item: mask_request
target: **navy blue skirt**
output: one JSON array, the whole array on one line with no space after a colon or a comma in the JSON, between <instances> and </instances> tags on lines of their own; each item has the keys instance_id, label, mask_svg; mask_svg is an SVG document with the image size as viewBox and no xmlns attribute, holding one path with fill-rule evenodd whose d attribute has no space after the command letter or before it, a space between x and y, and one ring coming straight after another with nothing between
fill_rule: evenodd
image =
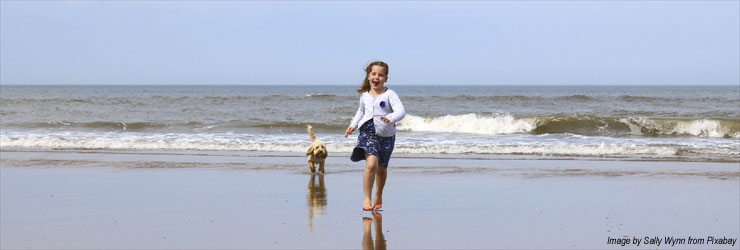
<instances>
[{"instance_id":1,"label":"navy blue skirt","mask_svg":"<svg viewBox=\"0 0 740 250\"><path fill-rule=\"evenodd\" d=\"M351 160L354 162L365 160L365 152L371 155L374 155L378 157L380 166L387 168L395 143L395 135L390 137L381 137L376 135L373 119L366 121L361 127L360 126L357 146L355 147L351 156Z\"/></svg>"}]
</instances>

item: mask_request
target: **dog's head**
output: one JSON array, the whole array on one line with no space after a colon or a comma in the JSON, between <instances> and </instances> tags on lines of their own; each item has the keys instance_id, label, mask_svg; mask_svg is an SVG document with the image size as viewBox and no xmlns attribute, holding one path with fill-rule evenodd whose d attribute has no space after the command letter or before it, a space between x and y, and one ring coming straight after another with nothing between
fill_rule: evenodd
<instances>
[{"instance_id":1,"label":"dog's head","mask_svg":"<svg viewBox=\"0 0 740 250\"><path fill-rule=\"evenodd\" d=\"M311 148L309 150L313 153L310 153L319 158L326 158L328 154L325 146L323 142L316 140L318 141L313 141L315 142L311 144Z\"/></svg>"}]
</instances>

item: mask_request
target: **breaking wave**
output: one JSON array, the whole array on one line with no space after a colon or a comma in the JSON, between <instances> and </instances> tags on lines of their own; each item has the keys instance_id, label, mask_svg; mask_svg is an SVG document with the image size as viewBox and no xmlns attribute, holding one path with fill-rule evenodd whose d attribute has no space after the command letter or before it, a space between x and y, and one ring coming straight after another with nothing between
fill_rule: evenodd
<instances>
[{"instance_id":1,"label":"breaking wave","mask_svg":"<svg viewBox=\"0 0 740 250\"><path fill-rule=\"evenodd\" d=\"M425 118L408 114L398 125L398 130L404 131L421 132L461 133L486 134L500 134L527 133L533 131L536 127L536 119L516 118L510 115L496 116L482 116L475 114L467 114L463 115L448 115L436 117Z\"/></svg>"},{"instance_id":2,"label":"breaking wave","mask_svg":"<svg viewBox=\"0 0 740 250\"><path fill-rule=\"evenodd\" d=\"M606 135L610 136L631 135L656 137L654 136L687 136L721 138L740 138L740 120L707 118L703 119L638 118L626 117L566 116L516 117L509 115L496 115L486 116L475 114L466 114L462 115L449 115L434 117L424 117L408 115L398 124L399 131L450 133L467 133L488 135L525 133L536 134L550 134L565 133L585 135Z\"/></svg>"},{"instance_id":3,"label":"breaking wave","mask_svg":"<svg viewBox=\"0 0 740 250\"><path fill-rule=\"evenodd\" d=\"M461 133L485 135L516 134L566 134L610 136L676 137L729 138L740 139L740 120L711 118L652 118L581 116L565 116L561 115L545 116L519 117L503 114L484 115L471 113L460 115L428 116L424 117L409 114L397 124L399 131L442 133ZM55 130L125 132L181 132L186 131L197 132L212 131L210 132L245 131L260 129L297 133L304 130L308 122L317 129L327 131L344 131L352 117L338 117L319 121L234 120L222 121L153 122L133 121L92 121L88 122L60 121L8 123L2 125L26 129L48 129ZM330 107L329 112L333 109L352 109L343 107Z\"/></svg>"}]
</instances>

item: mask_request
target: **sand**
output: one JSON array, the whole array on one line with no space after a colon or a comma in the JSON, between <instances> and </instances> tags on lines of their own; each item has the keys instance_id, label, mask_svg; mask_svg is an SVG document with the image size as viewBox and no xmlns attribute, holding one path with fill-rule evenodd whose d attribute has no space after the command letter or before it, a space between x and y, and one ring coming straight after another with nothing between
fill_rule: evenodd
<instances>
[{"instance_id":1,"label":"sand","mask_svg":"<svg viewBox=\"0 0 740 250\"><path fill-rule=\"evenodd\" d=\"M311 175L304 158L287 153L97 151L41 151L3 150L0 157L0 248L127 248L211 249L238 248L417 248L421 249L440 248L542 248L739 249L739 244L666 244L664 239L717 238L737 239L740 235L740 163L629 161L549 158L511 159L504 157L397 155L392 159L384 199L384 210L378 214L362 211L362 163L350 163L347 155L335 154L328 159L326 175ZM610 244L608 239L631 239L629 245ZM657 237L664 242L646 242Z\"/></svg>"}]
</instances>

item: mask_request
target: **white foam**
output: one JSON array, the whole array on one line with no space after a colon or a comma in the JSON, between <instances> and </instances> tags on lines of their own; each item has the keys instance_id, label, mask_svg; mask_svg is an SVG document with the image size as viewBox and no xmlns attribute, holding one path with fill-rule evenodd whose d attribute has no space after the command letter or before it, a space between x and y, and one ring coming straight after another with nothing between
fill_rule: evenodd
<instances>
[{"instance_id":1,"label":"white foam","mask_svg":"<svg viewBox=\"0 0 740 250\"><path fill-rule=\"evenodd\" d=\"M679 148L674 146L661 146L655 147L640 145L598 144L562 144L560 145L456 145L436 146L414 147L407 147L401 146L396 148L393 152L420 154L503 154L526 155L565 156L589 156L593 157L604 156L616 156L620 155L631 156L640 155L663 156L676 156Z\"/></svg>"},{"instance_id":2,"label":"white foam","mask_svg":"<svg viewBox=\"0 0 740 250\"><path fill-rule=\"evenodd\" d=\"M142 138L137 139L117 138L42 138L38 137L24 138L10 138L2 137L0 140L0 147L32 147L66 149L119 149L142 150L152 149L169 150L196 150L219 151L264 151L287 152L298 152L305 149L303 145L278 143L268 144L260 142L247 143L241 143L237 141L227 142L216 140L211 141L197 140L182 140L184 139L170 141L166 140L154 140Z\"/></svg>"},{"instance_id":3,"label":"white foam","mask_svg":"<svg viewBox=\"0 0 740 250\"><path fill-rule=\"evenodd\" d=\"M641 128L641 126L632 122L631 122L630 118L621 118L620 117L619 122L626 124L629 127L631 136L632 135L642 135Z\"/></svg>"},{"instance_id":4,"label":"white foam","mask_svg":"<svg viewBox=\"0 0 740 250\"><path fill-rule=\"evenodd\" d=\"M306 135L293 135L283 136L267 135L263 136L245 135L238 135L229 133L215 134L178 134L174 133L162 134L122 133L76 133L63 132L51 134L14 133L3 133L0 137L0 147L18 147L41 148L70 149L103 149L126 150L190 150L213 151L251 151L274 152L304 152L310 143ZM329 145L329 150L336 152L351 152L352 148L347 145Z\"/></svg>"},{"instance_id":5,"label":"white foam","mask_svg":"<svg viewBox=\"0 0 740 250\"><path fill-rule=\"evenodd\" d=\"M633 156L672 157L686 155L700 155L706 157L737 159L740 155L740 140L695 139L690 141L683 139L649 139L627 139L563 135L542 135L534 137L527 135L504 135L493 138L486 136L427 136L408 136L397 138L394 153L417 154L491 154L524 155L579 156L597 157L606 156ZM50 134L14 133L1 132L0 137L0 147L54 148L59 149L99 149L122 150L183 150L218 151L292 152L303 155L310 142L305 134L271 135L251 135L226 133L214 134L188 134L104 133L73 133L67 132ZM316 135L325 142L330 153L351 153L356 144L356 140L352 138L344 138L340 135Z\"/></svg>"},{"instance_id":6,"label":"white foam","mask_svg":"<svg viewBox=\"0 0 740 250\"><path fill-rule=\"evenodd\" d=\"M537 127L534 119L524 118L518 118L508 115L486 117L471 113L463 115L447 115L438 117L425 118L408 114L403 120L398 123L398 130L402 131L425 132L460 133L467 133L491 135L498 134L529 133Z\"/></svg>"},{"instance_id":7,"label":"white foam","mask_svg":"<svg viewBox=\"0 0 740 250\"><path fill-rule=\"evenodd\" d=\"M672 132L679 134L686 134L695 136L716 137L723 137L728 134L729 131L722 131L721 127L719 122L714 120L700 119L702 120L695 120L688 122L678 122L672 130Z\"/></svg>"},{"instance_id":8,"label":"white foam","mask_svg":"<svg viewBox=\"0 0 740 250\"><path fill-rule=\"evenodd\" d=\"M700 137L705 137L718 138L725 137L740 138L740 132L733 132L730 125L723 126L722 122L717 120L705 119L684 120L672 119L628 118L630 119L620 119L620 122L627 124L633 133L637 133L642 134L641 129L644 128L661 134L670 135L688 135Z\"/></svg>"}]
</instances>

